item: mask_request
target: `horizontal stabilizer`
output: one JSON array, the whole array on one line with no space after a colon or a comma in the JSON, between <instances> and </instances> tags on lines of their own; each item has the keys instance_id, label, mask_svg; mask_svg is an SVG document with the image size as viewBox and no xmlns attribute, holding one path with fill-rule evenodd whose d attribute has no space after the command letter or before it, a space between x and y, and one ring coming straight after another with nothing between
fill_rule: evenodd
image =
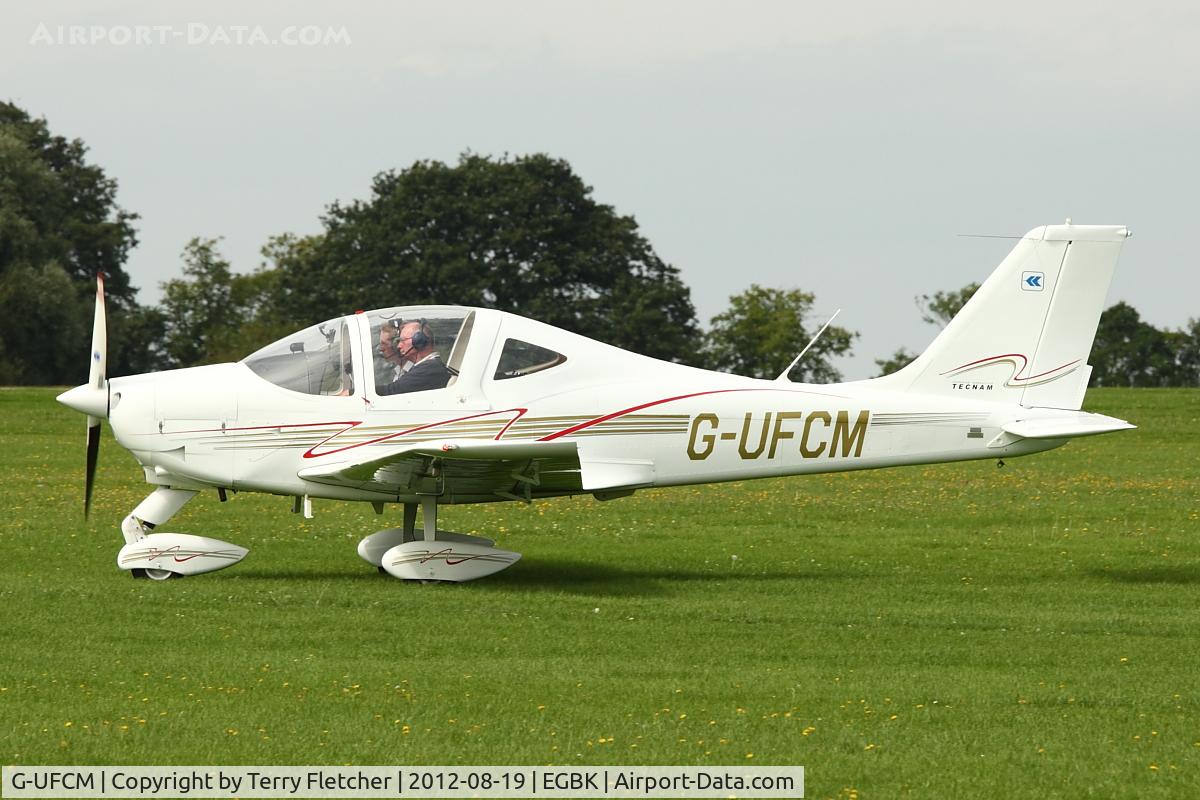
<instances>
[{"instance_id":1,"label":"horizontal stabilizer","mask_svg":"<svg viewBox=\"0 0 1200 800\"><path fill-rule=\"evenodd\" d=\"M994 447L1001 447L1022 439L1067 439L1101 434L1137 428L1133 424L1116 418L1083 412L1070 415L1058 415L1047 417L1019 420L1003 425L1002 432L989 446Z\"/></svg>"}]
</instances>

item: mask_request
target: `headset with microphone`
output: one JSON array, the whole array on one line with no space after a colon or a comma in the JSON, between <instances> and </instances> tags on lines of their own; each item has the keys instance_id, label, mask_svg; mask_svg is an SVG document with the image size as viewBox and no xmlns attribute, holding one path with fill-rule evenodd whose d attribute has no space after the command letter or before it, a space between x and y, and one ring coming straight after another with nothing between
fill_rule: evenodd
<instances>
[{"instance_id":1,"label":"headset with microphone","mask_svg":"<svg viewBox=\"0 0 1200 800\"><path fill-rule=\"evenodd\" d=\"M409 347L408 351L401 351L394 343L392 346L400 356L406 358L412 351L421 351L431 344L431 339L427 333L428 325L425 318L420 318L418 322L419 327L409 338ZM406 323L400 318L388 320L388 324L393 333L392 340L396 342L404 340L400 332Z\"/></svg>"}]
</instances>

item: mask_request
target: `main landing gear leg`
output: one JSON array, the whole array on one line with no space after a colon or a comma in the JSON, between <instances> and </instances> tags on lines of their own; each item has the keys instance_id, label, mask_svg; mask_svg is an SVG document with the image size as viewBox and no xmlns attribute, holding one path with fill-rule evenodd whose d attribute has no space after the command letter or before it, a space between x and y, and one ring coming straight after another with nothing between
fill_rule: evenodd
<instances>
[{"instance_id":1,"label":"main landing gear leg","mask_svg":"<svg viewBox=\"0 0 1200 800\"><path fill-rule=\"evenodd\" d=\"M157 487L122 521L121 530L126 542L118 554L117 563L121 569L129 570L133 576L161 580L220 569L242 560L248 550L219 540L179 533L153 533L154 529L166 522L196 495L197 491Z\"/></svg>"},{"instance_id":2,"label":"main landing gear leg","mask_svg":"<svg viewBox=\"0 0 1200 800\"><path fill-rule=\"evenodd\" d=\"M357 548L358 556L378 568L379 572L386 573L382 565L384 553L397 545L414 541L419 537L415 531L418 508L417 502L404 502L402 527L383 529L362 539Z\"/></svg>"},{"instance_id":3,"label":"main landing gear leg","mask_svg":"<svg viewBox=\"0 0 1200 800\"><path fill-rule=\"evenodd\" d=\"M430 497L424 497L421 501L423 516L423 538L426 543L433 543L437 537L437 509L436 498Z\"/></svg>"},{"instance_id":4,"label":"main landing gear leg","mask_svg":"<svg viewBox=\"0 0 1200 800\"><path fill-rule=\"evenodd\" d=\"M403 534L403 541L412 541L416 538L414 533L417 510L417 503L404 503Z\"/></svg>"}]
</instances>

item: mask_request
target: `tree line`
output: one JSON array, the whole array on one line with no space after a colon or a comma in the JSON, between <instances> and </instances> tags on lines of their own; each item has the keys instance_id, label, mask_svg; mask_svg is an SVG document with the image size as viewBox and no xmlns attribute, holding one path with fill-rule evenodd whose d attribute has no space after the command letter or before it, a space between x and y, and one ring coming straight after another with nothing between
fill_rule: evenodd
<instances>
[{"instance_id":1,"label":"tree line","mask_svg":"<svg viewBox=\"0 0 1200 800\"><path fill-rule=\"evenodd\" d=\"M236 360L297 328L359 309L438 303L502 308L653 357L759 377L775 377L784 370L825 320L814 317L814 294L797 289L753 286L730 298L729 307L703 328L678 269L660 259L633 219L599 203L566 161L543 154L497 158L466 152L453 164L427 160L375 176L368 199L329 205L317 235L280 234L266 242L258 268L239 273L222 254L219 239L194 238L183 250L181 276L164 282L161 303L141 306L123 265L136 240L135 215L116 204L117 182L87 160L85 143L52 134L46 122L9 103L0 103L0 384L72 384L85 376L95 274L104 273L109 302L110 375ZM1140 320L1136 311L1121 302L1104 312L1091 361L1095 385L1196 385L1200 322L1178 331L1161 331ZM831 325L789 374L793 380L825 382L841 379L832 359L850 353L857 332ZM975 288L917 298L926 321L944 325ZM902 366L912 355L900 350L892 358L876 362L883 373Z\"/></svg>"}]
</instances>

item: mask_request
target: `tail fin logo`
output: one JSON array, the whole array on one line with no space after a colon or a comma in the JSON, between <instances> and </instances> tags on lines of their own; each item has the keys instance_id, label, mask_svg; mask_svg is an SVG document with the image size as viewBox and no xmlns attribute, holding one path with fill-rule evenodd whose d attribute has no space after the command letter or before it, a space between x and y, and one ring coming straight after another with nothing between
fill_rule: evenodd
<instances>
[{"instance_id":1,"label":"tail fin logo","mask_svg":"<svg viewBox=\"0 0 1200 800\"><path fill-rule=\"evenodd\" d=\"M1069 362L1044 372L1033 375L1023 375L1029 367L1028 358L1022 354L1003 354L965 364L941 374L950 378L966 373L1006 362L1012 370L1012 375L1003 383L1004 388L1021 388L1049 383L1075 371L1081 363L1080 359Z\"/></svg>"},{"instance_id":2,"label":"tail fin logo","mask_svg":"<svg viewBox=\"0 0 1200 800\"><path fill-rule=\"evenodd\" d=\"M1044 290L1043 282L1044 278L1044 273L1040 272L1027 271L1022 273L1022 290L1039 292Z\"/></svg>"}]
</instances>

